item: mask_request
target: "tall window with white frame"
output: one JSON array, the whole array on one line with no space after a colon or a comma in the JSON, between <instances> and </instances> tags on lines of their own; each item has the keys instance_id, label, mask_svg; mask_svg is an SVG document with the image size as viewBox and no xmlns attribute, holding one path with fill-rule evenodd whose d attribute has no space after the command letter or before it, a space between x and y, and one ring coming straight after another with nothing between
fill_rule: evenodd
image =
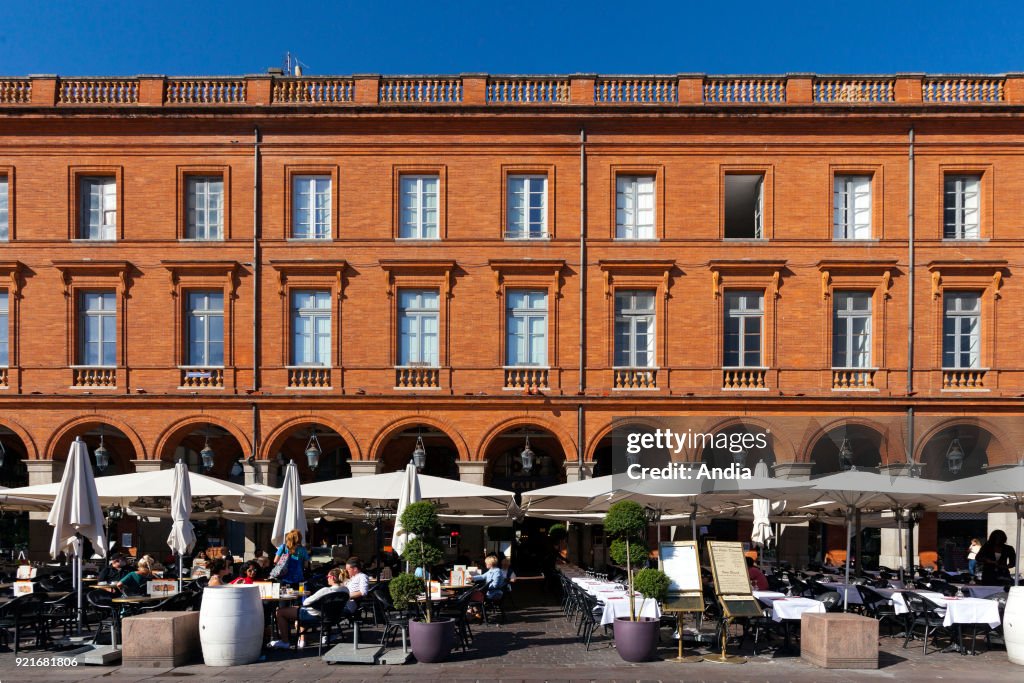
<instances>
[{"instance_id":1,"label":"tall window with white frame","mask_svg":"<svg viewBox=\"0 0 1024 683\"><path fill-rule=\"evenodd\" d=\"M871 292L837 291L833 295L833 341L832 366L837 369L870 368L872 362L871 345L872 325Z\"/></svg>"},{"instance_id":2,"label":"tall window with white frame","mask_svg":"<svg viewBox=\"0 0 1024 683\"><path fill-rule=\"evenodd\" d=\"M399 291L398 312L399 333L398 346L398 366L416 366L439 367L439 291L434 289L404 289Z\"/></svg>"},{"instance_id":3,"label":"tall window with white frame","mask_svg":"<svg viewBox=\"0 0 1024 683\"><path fill-rule=\"evenodd\" d=\"M298 175L292 177L292 239L331 239L332 178L327 175Z\"/></svg>"},{"instance_id":4,"label":"tall window with white frame","mask_svg":"<svg viewBox=\"0 0 1024 683\"><path fill-rule=\"evenodd\" d=\"M833 211L833 224L834 240L866 240L872 238L872 177L868 175L837 175L834 178Z\"/></svg>"},{"instance_id":5,"label":"tall window with white frame","mask_svg":"<svg viewBox=\"0 0 1024 683\"><path fill-rule=\"evenodd\" d=\"M976 292L946 292L944 296L943 345L943 360L942 364L944 369L979 369L981 365L981 295Z\"/></svg>"},{"instance_id":6,"label":"tall window with white frame","mask_svg":"<svg viewBox=\"0 0 1024 683\"><path fill-rule=\"evenodd\" d=\"M212 291L190 291L187 295L187 327L188 343L186 363L190 366L215 368L224 366L224 296L222 291L210 290Z\"/></svg>"},{"instance_id":7,"label":"tall window with white frame","mask_svg":"<svg viewBox=\"0 0 1024 683\"><path fill-rule=\"evenodd\" d=\"M506 365L514 367L529 366L547 367L548 335L548 292L543 290L507 290L506 295Z\"/></svg>"},{"instance_id":8,"label":"tall window with white frame","mask_svg":"<svg viewBox=\"0 0 1024 683\"><path fill-rule=\"evenodd\" d=\"M87 291L79 293L79 347L78 361L81 365L99 367L116 367L117 331L116 293L112 291Z\"/></svg>"},{"instance_id":9,"label":"tall window with white frame","mask_svg":"<svg viewBox=\"0 0 1024 683\"><path fill-rule=\"evenodd\" d=\"M329 367L331 363L331 340L332 316L331 293L327 291L300 290L292 292L292 366L316 366Z\"/></svg>"},{"instance_id":10,"label":"tall window with white frame","mask_svg":"<svg viewBox=\"0 0 1024 683\"><path fill-rule=\"evenodd\" d=\"M439 235L439 179L437 175L402 175L400 182L400 222L399 237L405 239L438 239Z\"/></svg>"},{"instance_id":11,"label":"tall window with white frame","mask_svg":"<svg viewBox=\"0 0 1024 683\"><path fill-rule=\"evenodd\" d=\"M506 239L544 239L548 237L547 220L547 175L509 175L507 182L507 216Z\"/></svg>"},{"instance_id":12,"label":"tall window with white frame","mask_svg":"<svg viewBox=\"0 0 1024 683\"><path fill-rule=\"evenodd\" d=\"M655 239L655 203L654 199L655 176L619 175L616 179L616 239L629 240Z\"/></svg>"},{"instance_id":13,"label":"tall window with white frame","mask_svg":"<svg viewBox=\"0 0 1024 683\"><path fill-rule=\"evenodd\" d=\"M9 367L9 298L7 290L0 290L0 367L5 368Z\"/></svg>"},{"instance_id":14,"label":"tall window with white frame","mask_svg":"<svg viewBox=\"0 0 1024 683\"><path fill-rule=\"evenodd\" d=\"M655 292L651 290L620 290L615 292L615 366L622 368L645 368L654 366L655 354Z\"/></svg>"},{"instance_id":15,"label":"tall window with white frame","mask_svg":"<svg viewBox=\"0 0 1024 683\"><path fill-rule=\"evenodd\" d=\"M9 183L8 176L4 174L0 174L0 241L8 241L10 233L9 224Z\"/></svg>"},{"instance_id":16,"label":"tall window with white frame","mask_svg":"<svg viewBox=\"0 0 1024 683\"><path fill-rule=\"evenodd\" d=\"M725 333L723 366L731 368L762 368L762 334L764 314L764 291L754 291L727 291L725 295Z\"/></svg>"},{"instance_id":17,"label":"tall window with white frame","mask_svg":"<svg viewBox=\"0 0 1024 683\"><path fill-rule=\"evenodd\" d=\"M222 176L189 176L186 180L186 238L197 240L222 240L224 236L223 223L223 195L224 185Z\"/></svg>"},{"instance_id":18,"label":"tall window with white frame","mask_svg":"<svg viewBox=\"0 0 1024 683\"><path fill-rule=\"evenodd\" d=\"M980 235L980 175L951 175L945 175L944 200L944 239L961 240L978 239Z\"/></svg>"},{"instance_id":19,"label":"tall window with white frame","mask_svg":"<svg viewBox=\"0 0 1024 683\"><path fill-rule=\"evenodd\" d=\"M81 177L79 183L79 215L78 238L103 241L116 239L117 217L117 200L116 179L112 177Z\"/></svg>"}]
</instances>

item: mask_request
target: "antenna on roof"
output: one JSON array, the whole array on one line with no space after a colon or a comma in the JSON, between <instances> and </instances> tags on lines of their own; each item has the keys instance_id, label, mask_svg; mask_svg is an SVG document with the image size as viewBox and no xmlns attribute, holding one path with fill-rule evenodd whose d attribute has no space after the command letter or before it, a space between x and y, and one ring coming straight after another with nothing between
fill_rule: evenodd
<instances>
[{"instance_id":1,"label":"antenna on roof","mask_svg":"<svg viewBox=\"0 0 1024 683\"><path fill-rule=\"evenodd\" d=\"M304 68L308 68L308 66L300 61L297 57L293 56L290 52L286 52L283 68L284 74L289 75L293 75L298 77L303 75Z\"/></svg>"}]
</instances>

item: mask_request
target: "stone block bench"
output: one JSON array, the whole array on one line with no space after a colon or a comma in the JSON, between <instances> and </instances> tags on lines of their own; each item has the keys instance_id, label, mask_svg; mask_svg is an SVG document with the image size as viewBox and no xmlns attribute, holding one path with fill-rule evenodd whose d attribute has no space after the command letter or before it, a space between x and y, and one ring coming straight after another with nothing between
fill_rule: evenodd
<instances>
[{"instance_id":1,"label":"stone block bench","mask_svg":"<svg viewBox=\"0 0 1024 683\"><path fill-rule=\"evenodd\" d=\"M200 660L202 654L199 632L199 611L179 612L156 612L125 618L122 623L122 636L123 640L122 661L124 666L159 667L177 667Z\"/></svg>"},{"instance_id":2,"label":"stone block bench","mask_svg":"<svg viewBox=\"0 0 1024 683\"><path fill-rule=\"evenodd\" d=\"M878 669L878 622L873 618L847 613L803 613L801 617L801 658L811 664L825 668Z\"/></svg>"}]
</instances>

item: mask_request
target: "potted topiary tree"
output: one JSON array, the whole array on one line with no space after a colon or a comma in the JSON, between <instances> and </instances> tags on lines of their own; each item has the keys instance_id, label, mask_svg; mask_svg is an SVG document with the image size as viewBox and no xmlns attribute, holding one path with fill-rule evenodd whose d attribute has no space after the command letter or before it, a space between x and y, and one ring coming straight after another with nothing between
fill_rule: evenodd
<instances>
[{"instance_id":1,"label":"potted topiary tree","mask_svg":"<svg viewBox=\"0 0 1024 683\"><path fill-rule=\"evenodd\" d=\"M616 648L620 657L627 661L638 662L650 660L654 656L658 638L659 619L639 616L647 599L665 600L670 579L662 572L654 569L644 569L634 575L634 568L642 567L647 564L648 551L646 537L648 522L644 508L634 501L621 501L611 506L603 521L606 535L613 539L609 549L609 555L614 563L626 568L629 609L629 616L616 618L613 626ZM635 593L639 591L644 600L637 609Z\"/></svg>"},{"instance_id":2,"label":"potted topiary tree","mask_svg":"<svg viewBox=\"0 0 1024 683\"><path fill-rule=\"evenodd\" d=\"M438 521L436 507L432 502L423 501L408 505L400 517L401 526L415 537L407 542L402 555L409 565L418 568L422 574L423 582L416 584L417 593L410 595L413 584L404 578L397 588L389 588L396 604L406 604L416 599L420 588L425 586L427 595L425 603L423 621L415 620L409 622L410 641L413 653L418 661L429 663L443 661L448 655L454 643L454 621L450 619L434 619L432 602L429 598L429 569L444 561L444 552L436 536Z\"/></svg>"}]
</instances>

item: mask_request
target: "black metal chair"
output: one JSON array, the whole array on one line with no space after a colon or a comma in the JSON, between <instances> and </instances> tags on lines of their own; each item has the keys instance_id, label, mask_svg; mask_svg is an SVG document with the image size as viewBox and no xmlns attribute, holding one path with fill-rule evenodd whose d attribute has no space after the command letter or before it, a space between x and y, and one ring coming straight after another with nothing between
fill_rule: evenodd
<instances>
[{"instance_id":1,"label":"black metal chair","mask_svg":"<svg viewBox=\"0 0 1024 683\"><path fill-rule=\"evenodd\" d=\"M330 635L333 628L338 627L340 633L342 623L352 615L346 613L346 607L349 601L349 593L342 591L332 594L326 595L316 601L315 608L319 613L319 635L318 656L322 655L323 646L330 643Z\"/></svg>"},{"instance_id":2,"label":"black metal chair","mask_svg":"<svg viewBox=\"0 0 1024 683\"><path fill-rule=\"evenodd\" d=\"M96 624L96 632L93 638L93 643L97 643L105 627L113 628L116 621L114 611L116 607L112 602L114 594L105 590L96 589L86 593L85 598L93 612L98 616Z\"/></svg>"},{"instance_id":3,"label":"black metal chair","mask_svg":"<svg viewBox=\"0 0 1024 683\"><path fill-rule=\"evenodd\" d=\"M890 637L896 634L892 624L902 627L902 620L889 600L873 588L865 585L858 585L857 589L860 595L865 614L877 620L880 628L882 624L888 622Z\"/></svg>"},{"instance_id":4,"label":"black metal chair","mask_svg":"<svg viewBox=\"0 0 1024 683\"><path fill-rule=\"evenodd\" d=\"M45 639L45 628L43 615L46 605L46 595L39 593L33 593L17 597L0 607L0 633L3 637L4 644L10 646L9 631L13 629L14 647L14 653L18 654L22 635L26 629L36 637L36 647L43 647Z\"/></svg>"},{"instance_id":5,"label":"black metal chair","mask_svg":"<svg viewBox=\"0 0 1024 683\"><path fill-rule=\"evenodd\" d=\"M467 650L472 641L473 636L467 615L472 597L472 591L466 591L461 595L447 602L441 607L440 614L441 618L451 618L455 623L457 632L463 651Z\"/></svg>"},{"instance_id":6,"label":"black metal chair","mask_svg":"<svg viewBox=\"0 0 1024 683\"><path fill-rule=\"evenodd\" d=\"M387 644L389 637L393 640L396 635L403 634L408 635L408 623L412 615L412 610L408 608L397 608L393 603L388 591L379 590L372 593L372 598L378 603L385 628L381 640L381 645Z\"/></svg>"},{"instance_id":7,"label":"black metal chair","mask_svg":"<svg viewBox=\"0 0 1024 683\"><path fill-rule=\"evenodd\" d=\"M66 637L71 634L72 629L77 623L77 593L71 592L54 600L47 600L42 614L44 635L48 643L50 631L53 627L59 625L62 630L62 636Z\"/></svg>"},{"instance_id":8,"label":"black metal chair","mask_svg":"<svg viewBox=\"0 0 1024 683\"><path fill-rule=\"evenodd\" d=\"M943 625L943 617L936 612L937 606L916 592L906 590L902 595L910 616L907 621L907 631L903 646L905 650L912 638L916 627L923 628L924 654L927 655L928 651L929 636L933 637L938 633L942 633L953 639L952 631Z\"/></svg>"},{"instance_id":9,"label":"black metal chair","mask_svg":"<svg viewBox=\"0 0 1024 683\"><path fill-rule=\"evenodd\" d=\"M817 594L814 598L823 603L827 612L844 612L844 600L842 595L838 591L830 590L825 592Z\"/></svg>"}]
</instances>

